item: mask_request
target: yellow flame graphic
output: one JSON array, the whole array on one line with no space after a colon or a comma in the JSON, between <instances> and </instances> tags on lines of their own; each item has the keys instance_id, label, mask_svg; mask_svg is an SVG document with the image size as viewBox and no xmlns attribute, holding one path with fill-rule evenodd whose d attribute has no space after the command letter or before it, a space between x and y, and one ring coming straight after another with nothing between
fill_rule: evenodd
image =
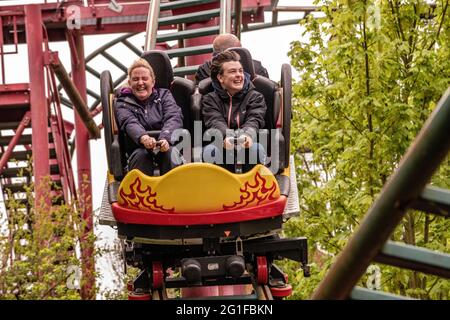
<instances>
[{"instance_id":1,"label":"yellow flame graphic","mask_svg":"<svg viewBox=\"0 0 450 320\"><path fill-rule=\"evenodd\" d=\"M163 205L158 205L156 199L157 195L156 191L152 193L151 186L148 186L145 188L142 187L142 182L138 176L130 186L130 192L126 193L122 187L120 191L119 205L130 208L156 212L167 213L173 213L175 208L167 209L162 206Z\"/></svg>"},{"instance_id":2,"label":"yellow flame graphic","mask_svg":"<svg viewBox=\"0 0 450 320\"><path fill-rule=\"evenodd\" d=\"M229 206L223 204L223 210L234 210L252 206L256 206L264 204L277 199L274 195L277 189L277 185L274 180L270 186L265 185L268 184L267 180L262 177L259 172L255 174L255 179L253 184L248 181L245 183L244 187L240 189L241 195L239 201Z\"/></svg>"}]
</instances>

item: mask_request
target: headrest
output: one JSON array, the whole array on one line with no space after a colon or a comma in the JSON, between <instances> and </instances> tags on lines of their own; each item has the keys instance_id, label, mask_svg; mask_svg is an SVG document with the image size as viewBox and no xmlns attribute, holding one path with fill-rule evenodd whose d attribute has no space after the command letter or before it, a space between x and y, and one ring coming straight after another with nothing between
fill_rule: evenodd
<instances>
[{"instance_id":1,"label":"headrest","mask_svg":"<svg viewBox=\"0 0 450 320\"><path fill-rule=\"evenodd\" d=\"M159 88L163 88L170 89L170 86L173 80L173 69L169 58L166 52L159 50L151 50L143 53L140 57L144 59L150 64L154 71L155 75L155 87Z\"/></svg>"},{"instance_id":2,"label":"headrest","mask_svg":"<svg viewBox=\"0 0 450 320\"><path fill-rule=\"evenodd\" d=\"M253 80L254 79L256 75L253 63L253 60L251 55L248 49L240 47L232 47L234 48L229 48L226 50L237 52L240 56L240 60L243 67L244 71L250 74L251 80Z\"/></svg>"},{"instance_id":3,"label":"headrest","mask_svg":"<svg viewBox=\"0 0 450 320\"><path fill-rule=\"evenodd\" d=\"M213 92L212 79L209 77L200 81L198 85L199 93L203 95L207 94L208 93Z\"/></svg>"},{"instance_id":4,"label":"headrest","mask_svg":"<svg viewBox=\"0 0 450 320\"><path fill-rule=\"evenodd\" d=\"M261 93L264 97L267 107L265 119L265 128L269 129L276 128L276 123L279 116L281 106L276 93L277 93L278 87L277 83L267 78L262 76L257 76L253 81L256 90Z\"/></svg>"}]
</instances>

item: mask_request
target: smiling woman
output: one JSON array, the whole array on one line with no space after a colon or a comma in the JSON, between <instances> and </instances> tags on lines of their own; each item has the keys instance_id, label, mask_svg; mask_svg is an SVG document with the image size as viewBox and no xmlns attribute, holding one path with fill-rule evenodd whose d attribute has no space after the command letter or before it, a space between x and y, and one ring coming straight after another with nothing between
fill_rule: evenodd
<instances>
[{"instance_id":1,"label":"smiling woman","mask_svg":"<svg viewBox=\"0 0 450 320\"><path fill-rule=\"evenodd\" d=\"M174 130L183 128L182 112L168 89L155 88L155 75L152 68L146 60L138 59L132 63L128 71L129 78L128 83L131 88L122 88L117 99L116 118L119 129L126 133L127 143L127 153L129 154L128 165L129 170L138 169L147 175L154 176L155 162L160 166L160 175L183 163L176 150L170 146ZM156 130L159 132L153 137L147 132ZM159 145L159 152L152 152Z\"/></svg>"},{"instance_id":2,"label":"smiling woman","mask_svg":"<svg viewBox=\"0 0 450 320\"><path fill-rule=\"evenodd\" d=\"M132 90L132 92L139 100L144 101L151 95L153 88L155 84L155 76L152 67L143 59L138 59L132 64L128 70L128 76L129 78L128 83Z\"/></svg>"}]
</instances>

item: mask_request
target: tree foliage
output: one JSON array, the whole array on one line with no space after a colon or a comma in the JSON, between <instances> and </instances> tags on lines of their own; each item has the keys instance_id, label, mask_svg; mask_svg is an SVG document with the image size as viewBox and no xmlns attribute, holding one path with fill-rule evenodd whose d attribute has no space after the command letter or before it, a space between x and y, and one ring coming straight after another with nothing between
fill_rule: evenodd
<instances>
[{"instance_id":1,"label":"tree foliage","mask_svg":"<svg viewBox=\"0 0 450 320\"><path fill-rule=\"evenodd\" d=\"M36 207L34 201L34 187L31 185L26 187L27 198L26 203L20 202L9 192L7 207L3 214L6 228L2 231L0 239L0 299L15 299L19 300L30 299L36 300L47 299L81 299L80 287L82 287L81 268L79 249L81 237L87 237L84 231L85 225L75 204L40 203ZM49 185L49 179L44 180L42 186ZM50 192L50 188L43 188L44 192ZM51 199L51 195L47 195L45 199Z\"/></svg>"},{"instance_id":2,"label":"tree foliage","mask_svg":"<svg viewBox=\"0 0 450 320\"><path fill-rule=\"evenodd\" d=\"M302 216L287 224L286 232L291 235L303 235L309 238L313 277L304 280L292 265L291 277L298 280L294 289L294 298L309 298L336 255L341 251L347 240L378 195L381 189L442 95L450 84L450 9L448 0L438 0L434 7L421 0L390 0L386 1L356 0L351 1L325 0L322 9L325 15L318 19L311 16L301 22L304 29L302 40L291 42L291 63L300 73L300 81L293 86L293 148L296 158ZM391 239L450 253L450 221L418 212L409 212L394 233ZM424 274L382 266L382 290L427 299L449 299L450 283ZM450 187L450 168L448 158L433 178L432 183L443 187ZM363 277L360 284L365 285Z\"/></svg>"}]
</instances>

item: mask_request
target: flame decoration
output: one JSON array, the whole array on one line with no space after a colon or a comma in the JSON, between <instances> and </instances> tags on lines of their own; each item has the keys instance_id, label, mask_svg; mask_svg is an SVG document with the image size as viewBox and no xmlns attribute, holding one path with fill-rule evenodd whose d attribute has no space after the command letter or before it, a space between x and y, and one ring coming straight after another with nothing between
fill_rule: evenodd
<instances>
[{"instance_id":1,"label":"flame decoration","mask_svg":"<svg viewBox=\"0 0 450 320\"><path fill-rule=\"evenodd\" d=\"M274 195L277 189L277 185L275 180L270 187L266 186L267 180L262 177L258 171L255 176L254 184L251 184L249 181L245 182L244 188L239 189L242 193L238 202L234 202L234 204L229 206L223 204L223 210L233 210L240 209L253 206L257 206L278 199Z\"/></svg>"},{"instance_id":2,"label":"flame decoration","mask_svg":"<svg viewBox=\"0 0 450 320\"><path fill-rule=\"evenodd\" d=\"M173 213L175 209L174 208L168 209L164 208L162 205L158 205L156 199L157 193L155 192L152 193L151 186L147 186L145 189L142 187L142 183L139 177L136 177L135 181L130 185L130 193L126 193L122 187L119 193L123 201L120 201L119 204L126 207L142 210L143 209L148 209L145 211L149 211L165 213Z\"/></svg>"}]
</instances>

